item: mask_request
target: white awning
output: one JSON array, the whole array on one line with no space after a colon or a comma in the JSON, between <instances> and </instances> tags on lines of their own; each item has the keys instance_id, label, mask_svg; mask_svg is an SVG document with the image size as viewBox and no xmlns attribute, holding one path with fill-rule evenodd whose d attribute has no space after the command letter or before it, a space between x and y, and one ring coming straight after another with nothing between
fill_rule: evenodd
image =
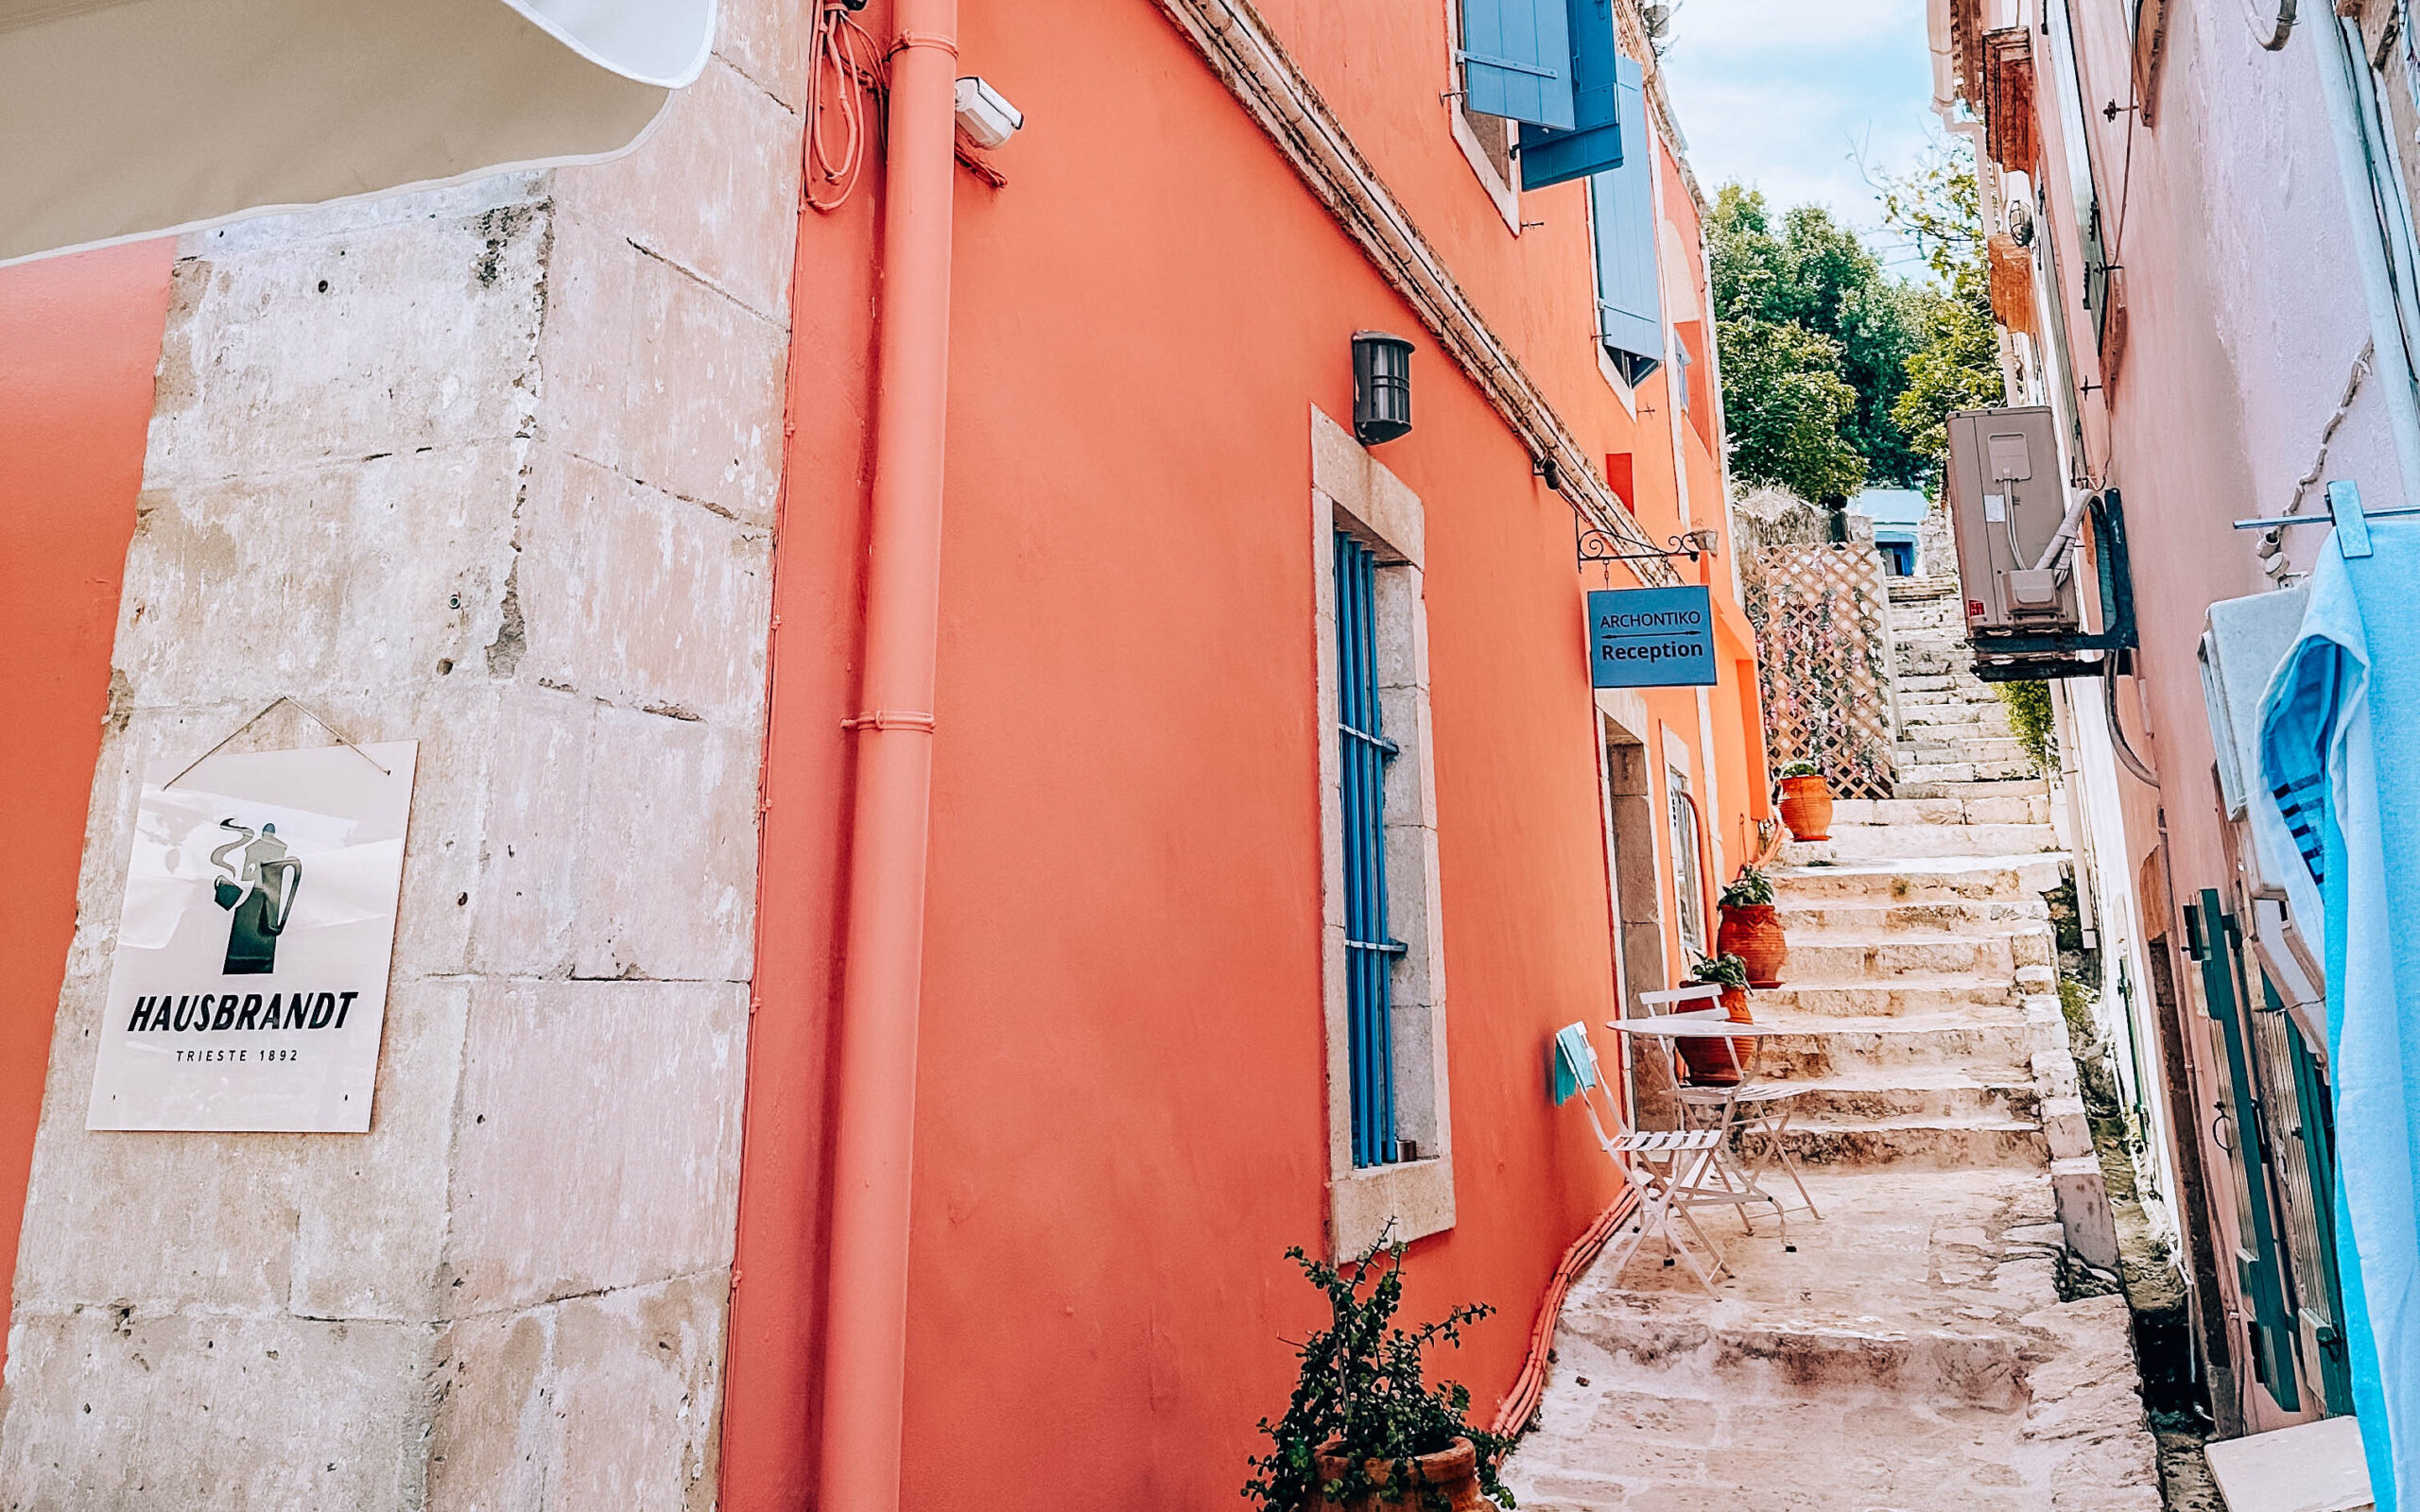
<instances>
[{"instance_id":1,"label":"white awning","mask_svg":"<svg viewBox=\"0 0 2420 1512\"><path fill-rule=\"evenodd\" d=\"M0 0L0 264L285 209L469 179L504 168L605 158L636 143L677 90L701 71L713 39L715 0Z\"/></svg>"}]
</instances>

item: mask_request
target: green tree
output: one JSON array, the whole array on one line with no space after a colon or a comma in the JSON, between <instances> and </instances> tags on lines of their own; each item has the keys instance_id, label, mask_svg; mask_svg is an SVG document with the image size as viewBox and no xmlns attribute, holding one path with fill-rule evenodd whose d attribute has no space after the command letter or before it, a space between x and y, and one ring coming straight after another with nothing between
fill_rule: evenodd
<instances>
[{"instance_id":1,"label":"green tree","mask_svg":"<svg viewBox=\"0 0 2420 1512\"><path fill-rule=\"evenodd\" d=\"M1922 482L1928 491L1936 491L1947 454L1946 417L1954 410L1987 407L2004 402L2005 388L1999 365L1996 330L1986 300L1979 303L1972 299L1934 294L1927 301L1924 344L1907 360L1908 386L1893 407L1893 419L1926 463Z\"/></svg>"},{"instance_id":2,"label":"green tree","mask_svg":"<svg viewBox=\"0 0 2420 1512\"><path fill-rule=\"evenodd\" d=\"M1841 376L1841 343L1795 322L1742 318L1720 321L1719 327L1732 476L1740 485L1775 485L1811 500L1853 494L1865 484L1869 464L1850 438L1859 395Z\"/></svg>"},{"instance_id":3,"label":"green tree","mask_svg":"<svg viewBox=\"0 0 2420 1512\"><path fill-rule=\"evenodd\" d=\"M2005 402L1996 327L1990 308L1988 262L1979 190L1970 147L1961 141L1933 146L1909 173L1881 177L1885 222L1912 237L1943 287L1922 292L1922 341L1906 361L1907 385L1893 405L1893 418L1923 460L1923 484L1936 491L1946 456L1945 419L1952 410L1988 406Z\"/></svg>"},{"instance_id":4,"label":"green tree","mask_svg":"<svg viewBox=\"0 0 2420 1512\"><path fill-rule=\"evenodd\" d=\"M1927 459L1910 445L1891 410L1907 385L1906 363L1922 343L1923 309L1913 291L1888 277L1853 230L1840 226L1821 206L1798 206L1782 216L1778 231L1765 197L1735 183L1720 190L1708 227L1717 319L1727 332L1739 321L1794 326L1828 341L1837 354L1827 369L1849 387L1853 402L1849 415L1840 422L1845 441L1864 460L1875 482L1910 486L1923 474ZM1724 336L1725 408L1735 413L1741 404L1770 412L1780 396L1749 396L1732 382L1733 352ZM1801 386L1805 399L1823 386Z\"/></svg>"}]
</instances>

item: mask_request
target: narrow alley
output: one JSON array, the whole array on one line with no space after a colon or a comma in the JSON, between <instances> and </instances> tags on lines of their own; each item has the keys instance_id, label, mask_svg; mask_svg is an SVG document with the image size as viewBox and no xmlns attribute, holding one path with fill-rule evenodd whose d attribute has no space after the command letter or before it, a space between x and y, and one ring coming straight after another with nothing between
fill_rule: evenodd
<instances>
[{"instance_id":1,"label":"narrow alley","mask_svg":"<svg viewBox=\"0 0 2420 1512\"><path fill-rule=\"evenodd\" d=\"M1773 879L1789 944L1786 986L1753 993L1754 1016L1789 1031L1765 1042L1761 1074L1803 1088L1788 1134L1821 1217L1790 1211L1786 1233L1760 1209L1750 1236L1719 1212L1704 1219L1731 1270L1712 1297L1650 1243L1617 1274L1600 1263L1565 1303L1547 1397L1508 1475L1523 1506L1552 1512L1687 1512L1743 1506L1832 1512L2155 1512L2161 1505L2153 1441L2145 1425L2124 1298L2081 1279L2060 1192L2080 1226L2108 1222L2054 977L2056 951L2046 894L2064 877L2047 788L2011 731L1998 697L1968 670L1954 578L1893 580L1899 726L1896 798L1837 802L1829 842L1791 842Z\"/></svg>"},{"instance_id":2,"label":"narrow alley","mask_svg":"<svg viewBox=\"0 0 2420 1512\"><path fill-rule=\"evenodd\" d=\"M2420 0L0 0L0 1512L2420 1512Z\"/></svg>"}]
</instances>

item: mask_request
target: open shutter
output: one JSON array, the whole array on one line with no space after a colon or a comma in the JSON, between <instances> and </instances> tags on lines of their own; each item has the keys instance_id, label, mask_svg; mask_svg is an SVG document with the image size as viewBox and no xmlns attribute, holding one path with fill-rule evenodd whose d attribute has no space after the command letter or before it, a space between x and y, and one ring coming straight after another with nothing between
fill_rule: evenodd
<instances>
[{"instance_id":1,"label":"open shutter","mask_svg":"<svg viewBox=\"0 0 2420 1512\"><path fill-rule=\"evenodd\" d=\"M1628 148L1622 165L1591 178L1593 228L1596 245L1600 339L1627 379L1634 384L1652 372L1662 362L1663 339L1652 189L1653 156L1647 134L1641 69L1634 61L1617 59L1618 126Z\"/></svg>"},{"instance_id":2,"label":"open shutter","mask_svg":"<svg viewBox=\"0 0 2420 1512\"><path fill-rule=\"evenodd\" d=\"M2267 1012L2281 1026L2292 1061L2294 1132L2305 1160L2309 1199L2310 1263L2317 1276L2305 1281L2303 1314L2317 1347L2322 1392L2328 1413L2342 1415L2355 1412L2335 1221L2336 1185L2332 1094L2323 1067L2264 971L2261 980Z\"/></svg>"},{"instance_id":3,"label":"open shutter","mask_svg":"<svg viewBox=\"0 0 2420 1512\"><path fill-rule=\"evenodd\" d=\"M1570 38L1564 0L1461 0L1464 105L1471 112L1566 130L1576 128Z\"/></svg>"},{"instance_id":4,"label":"open shutter","mask_svg":"<svg viewBox=\"0 0 2420 1512\"><path fill-rule=\"evenodd\" d=\"M1522 188L1534 189L1621 166L1624 149L1618 104L1618 56L1611 0L1567 0L1576 129L1566 131L1525 124L1520 130L1519 162Z\"/></svg>"},{"instance_id":5,"label":"open shutter","mask_svg":"<svg viewBox=\"0 0 2420 1512\"><path fill-rule=\"evenodd\" d=\"M2252 1312L2250 1332L2258 1377L2281 1409L2299 1411L2294 1362L2298 1332L2287 1303L2276 1224L2271 1199L2271 1150L2259 1110L2241 1004L2238 994L2233 919L2221 911L2220 895L2215 889L2203 889L2199 906L2184 908L2189 953L2201 967L2206 1007L2221 1031L2227 1096L2222 1109L2232 1127L2241 1239L2236 1257L2239 1287Z\"/></svg>"}]
</instances>

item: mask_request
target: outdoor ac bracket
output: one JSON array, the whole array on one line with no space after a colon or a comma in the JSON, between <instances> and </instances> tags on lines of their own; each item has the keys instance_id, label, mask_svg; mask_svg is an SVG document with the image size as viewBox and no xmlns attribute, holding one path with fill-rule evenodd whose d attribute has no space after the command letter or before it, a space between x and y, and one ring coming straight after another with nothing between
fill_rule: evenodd
<instances>
[{"instance_id":1,"label":"outdoor ac bracket","mask_svg":"<svg viewBox=\"0 0 2420 1512\"><path fill-rule=\"evenodd\" d=\"M1976 678L1986 682L2049 680L2130 674L2139 640L2132 591L2130 560L2118 490L2113 488L2091 495L2087 506L2099 550L2095 554L2103 631L2056 635L1977 635L1971 642Z\"/></svg>"}]
</instances>

